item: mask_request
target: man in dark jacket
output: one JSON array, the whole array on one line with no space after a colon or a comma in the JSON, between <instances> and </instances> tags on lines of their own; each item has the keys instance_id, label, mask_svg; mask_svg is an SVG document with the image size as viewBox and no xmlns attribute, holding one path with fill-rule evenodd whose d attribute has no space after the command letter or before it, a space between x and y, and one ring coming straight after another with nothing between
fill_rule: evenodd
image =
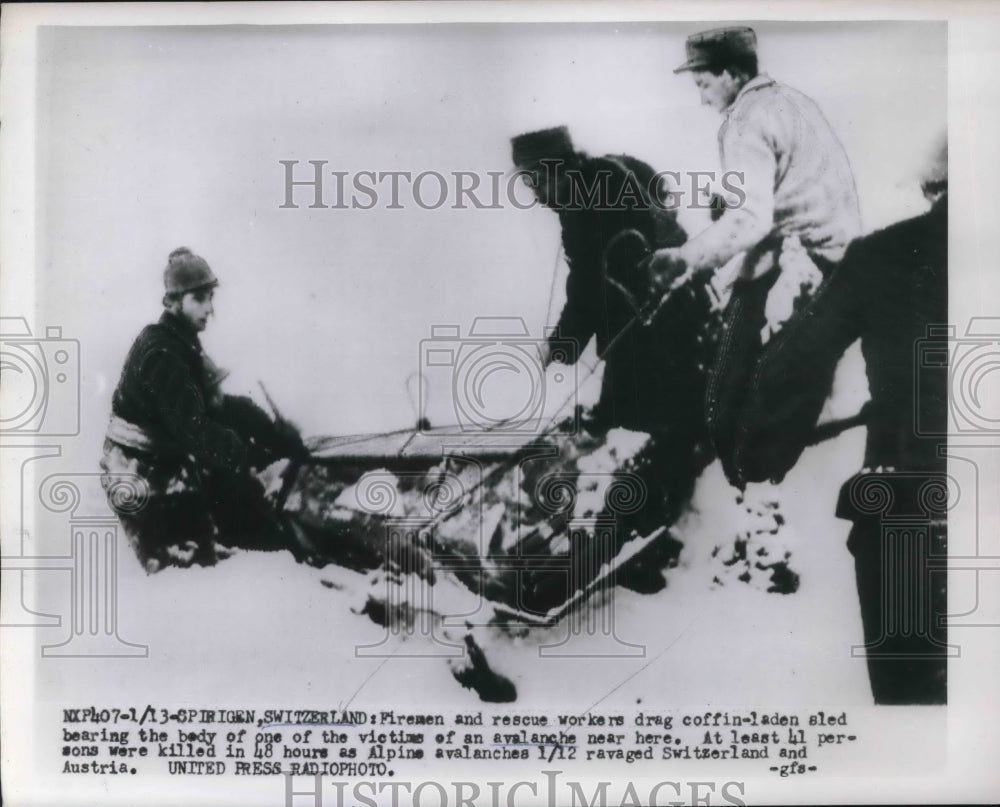
<instances>
[{"instance_id":1,"label":"man in dark jacket","mask_svg":"<svg viewBox=\"0 0 1000 807\"><path fill-rule=\"evenodd\" d=\"M868 431L863 470L843 485L836 515L854 522L848 545L854 556L871 685L876 703L946 703L946 520L944 511L947 494L945 443L948 399L945 374L920 379L915 347L928 336L928 327L947 323L947 153L925 178L924 193L932 202L931 211L854 241L840 266L820 287L811 303L768 345L754 373L746 406L740 414L731 463L746 480L780 479L794 465L812 435L837 362L849 345L860 336L872 401L866 406Z\"/></svg>"},{"instance_id":2,"label":"man in dark jacket","mask_svg":"<svg viewBox=\"0 0 1000 807\"><path fill-rule=\"evenodd\" d=\"M104 448L102 482L141 563L151 573L167 565L213 564L221 545L271 549L286 545L286 538L265 501L263 487L250 473L248 450L254 444L232 427L246 419L246 406L216 394L216 407L208 406L220 377L202 350L199 337L213 311L213 294L218 282L205 260L184 247L171 252L164 275L166 309L158 322L143 329L130 350L112 401L112 415ZM276 426L254 405L254 430L262 435L261 418L270 424L270 436L263 440L273 452L286 455L302 448L298 436ZM138 496L121 498L125 479L139 480Z\"/></svg>"},{"instance_id":3,"label":"man in dark jacket","mask_svg":"<svg viewBox=\"0 0 1000 807\"><path fill-rule=\"evenodd\" d=\"M712 309L703 283L680 290L648 324L636 313L635 302L616 285L608 282L608 275L629 276L630 265L618 272L616 245L624 233L643 241L646 251L682 245L687 237L659 192L656 173L649 165L632 157L611 155L595 158L575 150L565 126L520 135L512 140L513 162L534 189L538 200L558 214L562 230L562 245L569 272L566 283L566 301L558 321L547 360L575 362L593 337L598 354L605 362L600 399L590 415L588 430L600 432L616 426L652 434L669 515L688 501L697 475L710 457L703 413L706 367L710 361ZM557 347L570 340L577 346L573 356L558 355ZM640 258L625 251L620 256L626 261Z\"/></svg>"}]
</instances>

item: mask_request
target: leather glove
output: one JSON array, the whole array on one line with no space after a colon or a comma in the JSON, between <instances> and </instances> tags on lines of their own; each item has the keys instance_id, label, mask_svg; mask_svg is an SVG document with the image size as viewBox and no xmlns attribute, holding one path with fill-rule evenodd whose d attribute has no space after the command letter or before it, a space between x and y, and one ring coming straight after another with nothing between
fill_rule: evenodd
<instances>
[{"instance_id":1,"label":"leather glove","mask_svg":"<svg viewBox=\"0 0 1000 807\"><path fill-rule=\"evenodd\" d=\"M652 292L652 296L657 300L668 291L684 283L688 276L687 266L684 260L678 256L674 250L668 249L663 249L655 252L639 265L638 271L645 276L645 280Z\"/></svg>"}]
</instances>

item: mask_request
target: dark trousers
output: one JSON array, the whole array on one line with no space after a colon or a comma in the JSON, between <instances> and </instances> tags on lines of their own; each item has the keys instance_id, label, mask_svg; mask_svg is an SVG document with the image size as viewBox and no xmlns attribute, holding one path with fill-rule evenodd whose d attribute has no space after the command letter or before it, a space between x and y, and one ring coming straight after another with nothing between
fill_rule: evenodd
<instances>
[{"instance_id":1,"label":"dark trousers","mask_svg":"<svg viewBox=\"0 0 1000 807\"><path fill-rule=\"evenodd\" d=\"M865 652L873 696L877 704L943 704L947 702L947 631L943 623L947 612L946 569L937 563L946 557L946 528L944 522L893 526L882 519L869 517L855 522L847 544L855 558L856 577L865 641Z\"/></svg>"},{"instance_id":2,"label":"dark trousers","mask_svg":"<svg viewBox=\"0 0 1000 807\"><path fill-rule=\"evenodd\" d=\"M706 418L713 443L727 478L733 485L742 489L748 481L763 481L769 477L779 480L795 463L809 435L784 433L780 439L748 446L740 429L741 420L758 365L764 350L760 332L766 323L765 308L768 297L780 274L777 262L781 247L780 239L767 238L748 253L745 264L772 267L752 280L736 280L726 308L713 364L709 373L705 398ZM801 401L799 408L818 413L831 387L835 365L831 365L826 376L810 389L795 388L788 391ZM810 257L825 278L835 270L834 263L810 252ZM796 313L806 306L810 297L802 296L794 302ZM811 431L814 420L797 426Z\"/></svg>"},{"instance_id":3,"label":"dark trousers","mask_svg":"<svg viewBox=\"0 0 1000 807\"><path fill-rule=\"evenodd\" d=\"M273 551L289 546L284 532L260 482L248 473L210 473L196 470L190 463L174 458L159 457L106 440L101 464L102 480L110 506L118 515L139 562L150 572L169 566L212 565L217 559L215 545Z\"/></svg>"},{"instance_id":4,"label":"dark trousers","mask_svg":"<svg viewBox=\"0 0 1000 807\"><path fill-rule=\"evenodd\" d=\"M209 511L218 531L217 541L225 546L270 551L286 548L287 541L272 505L267 501L263 487L259 481L247 472L237 474L207 473L202 476L203 491Z\"/></svg>"}]
</instances>

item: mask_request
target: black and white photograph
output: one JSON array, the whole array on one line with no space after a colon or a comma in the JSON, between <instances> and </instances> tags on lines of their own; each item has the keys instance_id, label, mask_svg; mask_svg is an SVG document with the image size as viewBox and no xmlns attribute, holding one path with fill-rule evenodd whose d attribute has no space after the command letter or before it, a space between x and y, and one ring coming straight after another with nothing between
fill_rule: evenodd
<instances>
[{"instance_id":1,"label":"black and white photograph","mask_svg":"<svg viewBox=\"0 0 1000 807\"><path fill-rule=\"evenodd\" d=\"M1000 528L995 493L1000 482L1000 307L995 255L1000 15L985 4L374 3L328 4L4 4L0 34L0 302L2 798L5 805L581 805L995 802L998 701L992 676L1000 657Z\"/></svg>"}]
</instances>

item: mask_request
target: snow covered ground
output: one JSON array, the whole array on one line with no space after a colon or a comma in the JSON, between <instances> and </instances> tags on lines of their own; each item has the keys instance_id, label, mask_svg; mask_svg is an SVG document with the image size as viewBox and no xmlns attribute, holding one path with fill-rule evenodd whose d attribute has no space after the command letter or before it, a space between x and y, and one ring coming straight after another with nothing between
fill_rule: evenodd
<instances>
[{"instance_id":1,"label":"snow covered ground","mask_svg":"<svg viewBox=\"0 0 1000 807\"><path fill-rule=\"evenodd\" d=\"M68 443L59 468L95 472L113 387L131 338L158 314L163 256L182 242L207 256L222 281L205 349L231 370L229 392L257 394L259 378L307 435L380 430L414 422L417 413L403 382L422 366L422 347L436 324L467 324L477 315L518 315L536 335L561 307L563 267L552 277L559 239L557 217L544 210L340 210L280 207L285 192L280 160L328 159L330 170L508 168L510 135L565 122L583 150L632 153L659 168L708 169L714 167L718 118L701 107L688 77L671 75L691 26L583 27L569 38L557 27L447 28L254 30L54 29L41 38L39 87L50 99L39 135L45 205L35 261L47 271L39 287L37 328L56 324L81 345L80 435ZM668 571L666 588L652 596L616 591L616 630L623 640L647 645L644 659L539 659L539 637L497 638L490 661L515 682L524 704L596 700L627 680L610 698L663 701L809 699L824 691L845 702L868 702L863 663L849 657L861 634L850 558L844 545L848 524L832 517L837 488L860 466L863 428L807 452L781 488L788 543L801 586L785 597L727 579L713 585L720 562L710 552L733 537L740 515L716 465L708 469L699 488L679 567ZM420 697L478 700L459 688L438 659L358 660L353 646L377 640L385 630L349 609L363 602L369 582L356 573L297 565L289 554L240 554L212 568L143 573L121 541L119 609L121 637L150 645L147 662L86 661L39 667L54 697L111 677L130 696L151 691L208 701L258 696L267 681L280 682L280 699ZM844 141L857 175L866 230L920 212L923 203L909 167L944 123L945 36L931 25L810 25L758 25L764 69L815 97ZM36 524L33 549L44 555L65 551L65 521L50 534ZM37 584L42 610L62 612L53 602L68 595L64 578ZM434 423L450 422L448 386L431 389L428 413ZM885 48L906 57L906 69L885 76L880 60ZM704 226L706 211L681 207L682 222L692 233ZM860 384L848 385L839 416L856 413ZM622 81L622 65L652 65ZM839 58L802 59L804 48ZM551 684L572 671L573 689ZM134 216L137 201L156 215Z\"/></svg>"},{"instance_id":2,"label":"snow covered ground","mask_svg":"<svg viewBox=\"0 0 1000 807\"><path fill-rule=\"evenodd\" d=\"M614 633L623 642L645 646L643 656L601 657L623 649L603 634L575 636L569 646L578 657L541 656L538 648L566 639L567 627L526 630L515 636L495 629L477 628L475 633L493 668L516 684L519 707L582 709L597 703L622 708L640 702L665 708L694 704L812 705L825 698L837 704L870 704L864 662L851 658L850 647L862 641L851 560L845 546L848 524L832 517L837 489L856 467L864 432L856 428L829 444L808 450L797 468L780 487L787 523L781 533L801 577L799 591L788 595L770 593L732 579L712 584L721 566L711 551L720 541L731 540L740 512L717 464L710 466L699 482L693 511L679 529L685 543L679 566L666 572L667 587L650 596L614 589ZM446 708L481 707L477 693L461 688L449 673L440 647L424 636L394 636L359 612L372 585L365 575L333 566L318 569L296 563L289 553L241 553L211 568L171 569L147 577L124 547L120 562L120 636L149 645L148 661L84 660L39 667L40 686L81 696L80 684L91 680L130 703L145 702L155 690L157 700L237 706L258 703L265 692L274 704L382 705L411 703ZM382 643L375 658L357 658L354 647ZM448 629L457 640L462 630Z\"/></svg>"}]
</instances>

